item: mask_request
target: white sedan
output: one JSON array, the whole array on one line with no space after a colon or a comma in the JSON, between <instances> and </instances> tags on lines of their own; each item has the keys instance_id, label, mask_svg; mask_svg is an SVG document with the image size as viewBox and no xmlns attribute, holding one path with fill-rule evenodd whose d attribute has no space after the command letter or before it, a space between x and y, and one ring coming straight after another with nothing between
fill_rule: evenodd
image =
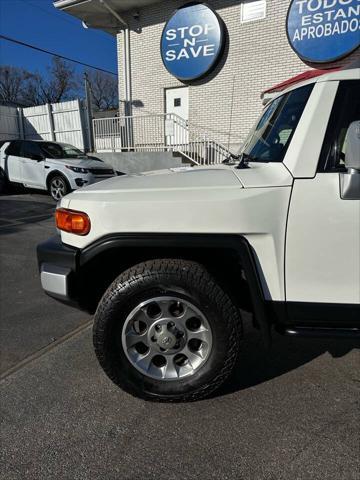
<instances>
[{"instance_id":1,"label":"white sedan","mask_svg":"<svg viewBox=\"0 0 360 480\"><path fill-rule=\"evenodd\" d=\"M75 147L69 144L45 141L11 140L0 142L0 174L1 180L0 185L6 182L21 184L26 187L45 190L57 201L73 190L117 175L122 173L116 171L109 165L94 157L89 157Z\"/></svg>"}]
</instances>

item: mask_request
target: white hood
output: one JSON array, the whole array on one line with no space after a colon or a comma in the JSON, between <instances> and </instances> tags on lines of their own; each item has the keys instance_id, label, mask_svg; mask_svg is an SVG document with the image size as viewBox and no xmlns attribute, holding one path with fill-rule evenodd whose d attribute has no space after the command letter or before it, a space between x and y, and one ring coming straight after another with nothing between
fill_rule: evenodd
<instances>
[{"instance_id":1,"label":"white hood","mask_svg":"<svg viewBox=\"0 0 360 480\"><path fill-rule=\"evenodd\" d=\"M134 192L138 191L150 193L150 191L162 191L215 189L234 188L253 188L283 186L292 186L292 176L286 167L281 163L253 163L247 168L238 169L233 166L224 165L205 167L182 167L122 176L109 179L100 183L91 185L75 192L74 195L84 195L97 193L104 194Z\"/></svg>"},{"instance_id":2,"label":"white hood","mask_svg":"<svg viewBox=\"0 0 360 480\"><path fill-rule=\"evenodd\" d=\"M292 186L293 178L290 172L283 163L263 163L253 162L249 164L249 168L233 169L245 188L258 188Z\"/></svg>"},{"instance_id":3,"label":"white hood","mask_svg":"<svg viewBox=\"0 0 360 480\"><path fill-rule=\"evenodd\" d=\"M82 195L98 193L102 194L113 193L120 193L140 191L148 192L151 191L214 189L219 189L229 187L233 187L242 188L242 184L232 168L225 167L219 168L193 167L182 167L165 170L148 172L117 177L83 188L74 194Z\"/></svg>"}]
</instances>

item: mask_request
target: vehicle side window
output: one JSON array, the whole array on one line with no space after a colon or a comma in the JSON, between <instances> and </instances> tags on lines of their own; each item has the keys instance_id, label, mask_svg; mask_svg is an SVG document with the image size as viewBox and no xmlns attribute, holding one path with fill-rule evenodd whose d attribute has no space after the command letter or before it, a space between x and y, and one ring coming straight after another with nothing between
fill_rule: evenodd
<instances>
[{"instance_id":1,"label":"vehicle side window","mask_svg":"<svg viewBox=\"0 0 360 480\"><path fill-rule=\"evenodd\" d=\"M34 142L29 141L25 141L23 142L22 151L22 156L26 158L33 159L35 155L37 158L35 159L37 159L44 156L38 144Z\"/></svg>"},{"instance_id":2,"label":"vehicle side window","mask_svg":"<svg viewBox=\"0 0 360 480\"><path fill-rule=\"evenodd\" d=\"M6 148L5 153L7 155L17 156L21 156L21 141L12 141L8 147Z\"/></svg>"},{"instance_id":3,"label":"vehicle side window","mask_svg":"<svg viewBox=\"0 0 360 480\"><path fill-rule=\"evenodd\" d=\"M331 114L320 157L318 168L318 172L337 172L345 171L345 167L344 163L346 150L346 136L348 128L352 122L360 120L360 80L347 80L340 83Z\"/></svg>"},{"instance_id":4,"label":"vehicle side window","mask_svg":"<svg viewBox=\"0 0 360 480\"><path fill-rule=\"evenodd\" d=\"M42 143L41 146L42 151L46 156L50 156L50 158L63 158L64 156L63 150L61 146L55 143L49 143L51 142L47 143Z\"/></svg>"}]
</instances>

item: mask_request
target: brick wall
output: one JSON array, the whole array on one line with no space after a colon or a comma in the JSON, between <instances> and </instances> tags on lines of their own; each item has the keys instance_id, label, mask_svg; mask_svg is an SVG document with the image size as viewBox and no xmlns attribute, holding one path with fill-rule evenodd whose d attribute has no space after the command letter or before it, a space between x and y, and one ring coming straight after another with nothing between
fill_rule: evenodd
<instances>
[{"instance_id":1,"label":"brick wall","mask_svg":"<svg viewBox=\"0 0 360 480\"><path fill-rule=\"evenodd\" d=\"M225 0L207 0L207 4L216 10L227 26L229 37L223 58L213 73L204 80L190 83L190 104L189 121L204 128L223 144L240 144L261 111L262 105L260 98L261 92L275 84L310 68L298 58L288 44L285 27L286 15L289 4L289 0L268 0L266 19L240 24L241 1ZM165 89L184 85L169 74L163 65L160 53L160 39L164 25L176 8L184 4L186 0L168 0L141 10L138 22L129 17L131 28L131 49L133 97L136 106L133 113L164 113ZM123 98L122 59L120 45L122 33L118 36L119 58L120 98ZM351 61L348 57L345 61L338 62L335 66ZM141 26L141 33L135 30ZM359 51L351 56L359 56Z\"/></svg>"}]
</instances>

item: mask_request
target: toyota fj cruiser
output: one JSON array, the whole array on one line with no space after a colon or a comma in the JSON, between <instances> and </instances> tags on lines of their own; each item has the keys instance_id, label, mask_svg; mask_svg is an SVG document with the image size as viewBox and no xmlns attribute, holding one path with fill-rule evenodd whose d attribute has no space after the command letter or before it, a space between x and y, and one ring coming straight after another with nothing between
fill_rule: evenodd
<instances>
[{"instance_id":1,"label":"toyota fj cruiser","mask_svg":"<svg viewBox=\"0 0 360 480\"><path fill-rule=\"evenodd\" d=\"M76 191L63 198L56 212L57 226L62 234L37 247L43 289L53 297L88 308L95 307L94 340L96 354L107 375L123 389L142 398L166 401L194 400L205 397L225 382L237 362L242 334L241 310L249 310L268 345L272 328L286 335L301 336L360 336L360 68L354 68L325 74L292 86L279 94L268 104L244 144L238 157L222 165L177 169L114 178Z\"/></svg>"}]
</instances>

